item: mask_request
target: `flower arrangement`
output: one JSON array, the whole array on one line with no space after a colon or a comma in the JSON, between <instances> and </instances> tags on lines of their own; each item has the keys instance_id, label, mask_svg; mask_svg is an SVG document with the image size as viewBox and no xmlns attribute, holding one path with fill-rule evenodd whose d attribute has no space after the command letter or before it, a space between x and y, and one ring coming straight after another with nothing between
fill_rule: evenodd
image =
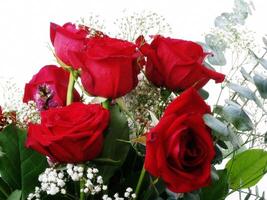
<instances>
[{"instance_id":1,"label":"flower arrangement","mask_svg":"<svg viewBox=\"0 0 267 200\"><path fill-rule=\"evenodd\" d=\"M252 6L243 0L236 0L233 11L219 16L215 19L215 28L205 36L205 42L195 42L164 36L165 31L170 29L168 24L162 25L163 18L154 13L135 15L121 19L120 32L116 38L104 32L102 27L90 22L86 25L84 19L78 23L67 23L62 26L51 22L50 29L51 48L58 65L46 65L39 70L25 86L21 104L12 108L6 105L0 108L0 199L16 200L65 199L82 200L91 199L98 200L127 199L131 200L178 199L222 200L236 191L245 199L254 197L264 200L264 191L261 195L257 188L255 194L252 189L267 172L267 153L264 149L267 141L267 134L260 128L266 121L267 78L263 75L267 67L265 58L266 50L260 57L252 40L240 37L251 33L249 31L241 32ZM209 93L203 88L211 79L221 86L218 99L212 106L207 103ZM232 52L233 66L226 75L215 71L216 66L227 65L226 52ZM229 98L223 103L221 97L229 90ZM257 72L259 64L263 66L261 74ZM221 170L220 165L223 161L228 163ZM151 29L155 34L149 36Z\"/></svg>"}]
</instances>

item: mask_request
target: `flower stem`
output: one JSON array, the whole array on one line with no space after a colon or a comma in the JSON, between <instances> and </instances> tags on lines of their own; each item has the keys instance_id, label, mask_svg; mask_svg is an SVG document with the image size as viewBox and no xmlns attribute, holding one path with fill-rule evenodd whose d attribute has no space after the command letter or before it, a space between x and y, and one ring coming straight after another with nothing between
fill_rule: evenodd
<instances>
[{"instance_id":1,"label":"flower stem","mask_svg":"<svg viewBox=\"0 0 267 200\"><path fill-rule=\"evenodd\" d=\"M106 101L102 102L103 109L104 108L108 110L109 110L110 106L110 101L108 98Z\"/></svg>"},{"instance_id":2,"label":"flower stem","mask_svg":"<svg viewBox=\"0 0 267 200\"><path fill-rule=\"evenodd\" d=\"M70 105L72 103L73 99L73 94L74 86L77 76L75 72L76 71L70 71L69 80L67 92L67 96L66 105Z\"/></svg>"},{"instance_id":3,"label":"flower stem","mask_svg":"<svg viewBox=\"0 0 267 200\"><path fill-rule=\"evenodd\" d=\"M144 165L140 174L138 182L135 190L136 198L135 199L139 198L138 197L138 195L140 191L144 177L146 172L144 167Z\"/></svg>"},{"instance_id":4,"label":"flower stem","mask_svg":"<svg viewBox=\"0 0 267 200\"><path fill-rule=\"evenodd\" d=\"M85 194L83 190L85 183L86 182L82 179L81 181L80 179L80 196L79 200L85 200Z\"/></svg>"}]
</instances>

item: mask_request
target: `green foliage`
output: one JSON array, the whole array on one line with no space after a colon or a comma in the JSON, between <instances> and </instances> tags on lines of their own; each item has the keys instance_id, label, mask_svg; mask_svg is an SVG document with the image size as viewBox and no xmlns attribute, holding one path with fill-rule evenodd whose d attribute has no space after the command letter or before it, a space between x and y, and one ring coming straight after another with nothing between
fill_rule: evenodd
<instances>
[{"instance_id":1,"label":"green foliage","mask_svg":"<svg viewBox=\"0 0 267 200\"><path fill-rule=\"evenodd\" d=\"M112 160L113 166L105 164L99 165L100 172L103 177L105 182L106 182L112 177L116 170L120 168L120 167L124 162L127 156L130 146L130 144L124 141L129 141L129 129L127 119L123 113L121 111L117 105L115 105L110 108L111 120L109 124L109 126L107 130L103 149L100 159L108 160ZM113 165L115 162L116 166Z\"/></svg>"},{"instance_id":2,"label":"green foliage","mask_svg":"<svg viewBox=\"0 0 267 200\"><path fill-rule=\"evenodd\" d=\"M264 110L265 110L262 104L255 94L250 88L236 84L232 83L230 83L229 82L228 87L237 93L241 96L249 100L251 100L255 102L258 106L259 107L263 109Z\"/></svg>"},{"instance_id":3,"label":"green foliage","mask_svg":"<svg viewBox=\"0 0 267 200\"><path fill-rule=\"evenodd\" d=\"M267 81L266 77L262 76L263 75L256 74L253 78L255 84L262 98L265 99L267 98Z\"/></svg>"},{"instance_id":4,"label":"green foliage","mask_svg":"<svg viewBox=\"0 0 267 200\"><path fill-rule=\"evenodd\" d=\"M22 191L20 190L16 190L13 192L12 193L8 198L7 200L20 200L21 199Z\"/></svg>"},{"instance_id":5,"label":"green foliage","mask_svg":"<svg viewBox=\"0 0 267 200\"><path fill-rule=\"evenodd\" d=\"M214 117L210 114L205 114L203 117L205 124L213 130L215 130L212 132L216 137L221 138L227 138L228 135L229 137L230 131L227 125L225 124L221 121Z\"/></svg>"},{"instance_id":6,"label":"green foliage","mask_svg":"<svg viewBox=\"0 0 267 200\"><path fill-rule=\"evenodd\" d=\"M251 149L243 152L235 156L226 164L226 168L228 172L229 184L231 189L236 190L250 187L255 185L263 176L267 171L267 152L263 150L259 149Z\"/></svg>"},{"instance_id":7,"label":"green foliage","mask_svg":"<svg viewBox=\"0 0 267 200\"><path fill-rule=\"evenodd\" d=\"M224 119L233 124L233 126L237 129L241 131L248 131L253 130L253 124L250 118L249 117L242 108L242 107L235 103L231 101L229 101L227 102L229 103L224 106L218 106L215 108L215 112L221 115Z\"/></svg>"},{"instance_id":8,"label":"green foliage","mask_svg":"<svg viewBox=\"0 0 267 200\"><path fill-rule=\"evenodd\" d=\"M11 189L7 183L1 178L0 179L0 200L4 200L8 198L9 194L11 193Z\"/></svg>"},{"instance_id":9,"label":"green foliage","mask_svg":"<svg viewBox=\"0 0 267 200\"><path fill-rule=\"evenodd\" d=\"M204 100L208 99L209 95L209 94L206 90L202 89L201 88L198 92L200 95Z\"/></svg>"},{"instance_id":10,"label":"green foliage","mask_svg":"<svg viewBox=\"0 0 267 200\"><path fill-rule=\"evenodd\" d=\"M200 193L200 200L223 200L227 196L229 189L227 175L227 170L225 169L226 170L221 170L217 171L219 178L218 180L214 181L213 181L211 185L202 189Z\"/></svg>"},{"instance_id":11,"label":"green foliage","mask_svg":"<svg viewBox=\"0 0 267 200\"><path fill-rule=\"evenodd\" d=\"M267 60L263 58L259 59L260 64L267 70Z\"/></svg>"},{"instance_id":12,"label":"green foliage","mask_svg":"<svg viewBox=\"0 0 267 200\"><path fill-rule=\"evenodd\" d=\"M242 66L240 71L244 79L252 83L254 83L253 79L247 71L246 71Z\"/></svg>"},{"instance_id":13,"label":"green foliage","mask_svg":"<svg viewBox=\"0 0 267 200\"><path fill-rule=\"evenodd\" d=\"M44 171L47 166L47 161L45 157L34 151L30 149L25 148L26 131L18 128L13 125L10 125L3 130L0 134L0 146L2 147L4 154L0 159L0 171L2 178L1 185L0 187L4 187L9 186L11 191L17 190L21 190L22 199L26 199L27 195L32 191L37 184L39 174Z\"/></svg>"},{"instance_id":14,"label":"green foliage","mask_svg":"<svg viewBox=\"0 0 267 200\"><path fill-rule=\"evenodd\" d=\"M200 197L198 191L193 191L195 192L185 193L183 199L184 200L200 200Z\"/></svg>"},{"instance_id":15,"label":"green foliage","mask_svg":"<svg viewBox=\"0 0 267 200\"><path fill-rule=\"evenodd\" d=\"M224 149L228 149L228 148L227 144L223 141L222 140L218 140L217 143L220 147Z\"/></svg>"}]
</instances>

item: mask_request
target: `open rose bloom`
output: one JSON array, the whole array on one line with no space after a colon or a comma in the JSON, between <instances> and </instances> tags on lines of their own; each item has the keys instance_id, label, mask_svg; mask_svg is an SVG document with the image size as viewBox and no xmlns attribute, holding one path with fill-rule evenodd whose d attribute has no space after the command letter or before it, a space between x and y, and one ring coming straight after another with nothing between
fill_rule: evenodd
<instances>
[{"instance_id":1,"label":"open rose bloom","mask_svg":"<svg viewBox=\"0 0 267 200\"><path fill-rule=\"evenodd\" d=\"M192 191L209 185L211 180L211 163L215 155L211 134L211 130L205 125L202 118L205 113L210 113L210 108L202 99L194 89L190 88L182 94L170 104L165 111L163 116L157 126L147 133L145 167L147 171L157 177L161 177L166 183L168 188L173 192L182 193Z\"/></svg>"},{"instance_id":2,"label":"open rose bloom","mask_svg":"<svg viewBox=\"0 0 267 200\"><path fill-rule=\"evenodd\" d=\"M140 51L147 57L146 73L147 79L157 86L164 86L171 90L175 91L184 90L191 87L198 89L202 88L210 79L214 79L216 83L221 83L224 79L224 75L216 72L210 69L203 65L203 61L206 56L201 46L191 41L180 40L180 39L165 38L161 36L155 36L151 44L147 44L142 36L137 39L137 43L140 47Z\"/></svg>"}]
</instances>

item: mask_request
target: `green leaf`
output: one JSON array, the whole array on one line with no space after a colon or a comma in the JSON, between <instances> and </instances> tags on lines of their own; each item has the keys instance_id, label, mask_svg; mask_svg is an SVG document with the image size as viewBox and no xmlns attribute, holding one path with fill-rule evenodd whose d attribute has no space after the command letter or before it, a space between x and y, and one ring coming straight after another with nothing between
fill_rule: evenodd
<instances>
[{"instance_id":1,"label":"green leaf","mask_svg":"<svg viewBox=\"0 0 267 200\"><path fill-rule=\"evenodd\" d=\"M252 90L246 87L238 85L239 84L230 83L226 85L228 86L228 87L239 94L241 96L248 99L249 100L253 100L260 108L266 112L262 104L258 98L256 96Z\"/></svg>"},{"instance_id":2,"label":"green leaf","mask_svg":"<svg viewBox=\"0 0 267 200\"><path fill-rule=\"evenodd\" d=\"M253 91L246 87L238 85L239 84L229 83L227 86L234 91L241 95L241 96L250 100L254 100L255 99L255 95Z\"/></svg>"},{"instance_id":3,"label":"green leaf","mask_svg":"<svg viewBox=\"0 0 267 200\"><path fill-rule=\"evenodd\" d=\"M253 79L255 84L262 98L265 99L267 98L267 78L261 75L257 74L253 77Z\"/></svg>"},{"instance_id":4,"label":"green leaf","mask_svg":"<svg viewBox=\"0 0 267 200\"><path fill-rule=\"evenodd\" d=\"M198 193L196 192L192 192L188 193L185 193L183 199L184 200L200 200L200 197Z\"/></svg>"},{"instance_id":5,"label":"green leaf","mask_svg":"<svg viewBox=\"0 0 267 200\"><path fill-rule=\"evenodd\" d=\"M213 130L214 130L213 133L216 137L221 138L221 137L226 138L230 133L229 134L229 129L226 124L225 124L211 115L212 114L205 114L203 117L205 124Z\"/></svg>"},{"instance_id":6,"label":"green leaf","mask_svg":"<svg viewBox=\"0 0 267 200\"><path fill-rule=\"evenodd\" d=\"M223 106L217 106L215 109L216 112L221 115L224 119L233 124L234 127L239 130L244 131L248 131L253 129L253 124L250 118L249 117L242 108L242 107L235 103L233 102L232 104L229 100L226 105L222 107Z\"/></svg>"},{"instance_id":7,"label":"green leaf","mask_svg":"<svg viewBox=\"0 0 267 200\"><path fill-rule=\"evenodd\" d=\"M129 141L129 129L127 119L125 115L121 111L118 106L119 105L115 105L110 108L111 120L109 124L109 126L107 130L103 149L100 159L102 158L109 159L121 162L116 165L118 166L111 166L105 165L99 166L99 168L103 177L105 182L107 182L112 176L116 170L120 168L120 167L124 162L127 156L130 146L130 144L124 142L118 141L121 140Z\"/></svg>"},{"instance_id":8,"label":"green leaf","mask_svg":"<svg viewBox=\"0 0 267 200\"><path fill-rule=\"evenodd\" d=\"M26 199L27 195L34 190L35 187L38 183L38 177L40 173L42 173L47 166L47 161L45 157L34 151L26 148L25 147L26 131L18 128L13 125L9 125L0 135L0 144L2 147L5 154L0 160L0 172L3 179L14 191L16 189L21 190L22 195L22 199Z\"/></svg>"},{"instance_id":9,"label":"green leaf","mask_svg":"<svg viewBox=\"0 0 267 200\"><path fill-rule=\"evenodd\" d=\"M259 59L260 64L267 70L267 60L263 58Z\"/></svg>"},{"instance_id":10,"label":"green leaf","mask_svg":"<svg viewBox=\"0 0 267 200\"><path fill-rule=\"evenodd\" d=\"M215 153L216 153L214 158L213 159L212 164L220 164L221 163L223 159L223 155L222 152L218 146L216 144L215 149Z\"/></svg>"},{"instance_id":11,"label":"green leaf","mask_svg":"<svg viewBox=\"0 0 267 200\"><path fill-rule=\"evenodd\" d=\"M202 89L201 88L198 92L200 95L204 100L208 99L209 95L209 94L206 90Z\"/></svg>"},{"instance_id":12,"label":"green leaf","mask_svg":"<svg viewBox=\"0 0 267 200\"><path fill-rule=\"evenodd\" d=\"M219 178L217 181L213 181L211 185L202 189L200 195L200 200L224 200L228 193L229 189L227 175L227 170L219 170L217 171Z\"/></svg>"},{"instance_id":13,"label":"green leaf","mask_svg":"<svg viewBox=\"0 0 267 200\"><path fill-rule=\"evenodd\" d=\"M0 159L4 154L3 150L2 152L2 147L0 145Z\"/></svg>"},{"instance_id":14,"label":"green leaf","mask_svg":"<svg viewBox=\"0 0 267 200\"><path fill-rule=\"evenodd\" d=\"M118 165L120 166L121 161L111 160L113 159L107 158L97 158L92 161L97 164L107 165L114 166L118 166Z\"/></svg>"},{"instance_id":15,"label":"green leaf","mask_svg":"<svg viewBox=\"0 0 267 200\"><path fill-rule=\"evenodd\" d=\"M227 144L223 141L222 140L218 140L217 143L220 147L224 149L228 149L228 148Z\"/></svg>"},{"instance_id":16,"label":"green leaf","mask_svg":"<svg viewBox=\"0 0 267 200\"><path fill-rule=\"evenodd\" d=\"M231 189L235 190L247 188L255 185L263 176L266 173L267 169L267 152L263 150L259 149L251 149L243 152L230 159L226 165L227 171L228 171L229 183Z\"/></svg>"},{"instance_id":17,"label":"green leaf","mask_svg":"<svg viewBox=\"0 0 267 200\"><path fill-rule=\"evenodd\" d=\"M207 57L209 62L213 65L223 66L226 65L226 59L222 51L221 51L217 49L212 49L212 55L208 55L208 57Z\"/></svg>"},{"instance_id":18,"label":"green leaf","mask_svg":"<svg viewBox=\"0 0 267 200\"><path fill-rule=\"evenodd\" d=\"M262 39L265 46L267 46L267 40L264 36Z\"/></svg>"},{"instance_id":19,"label":"green leaf","mask_svg":"<svg viewBox=\"0 0 267 200\"><path fill-rule=\"evenodd\" d=\"M248 81L252 83L254 83L253 78L248 74L250 73L247 73L245 69L244 69L242 66L240 71L243 77Z\"/></svg>"},{"instance_id":20,"label":"green leaf","mask_svg":"<svg viewBox=\"0 0 267 200\"><path fill-rule=\"evenodd\" d=\"M7 199L10 193L11 193L11 189L7 183L0 177L0 199Z\"/></svg>"},{"instance_id":21,"label":"green leaf","mask_svg":"<svg viewBox=\"0 0 267 200\"><path fill-rule=\"evenodd\" d=\"M20 200L21 199L22 191L20 190L15 190L8 198L7 200Z\"/></svg>"}]
</instances>

